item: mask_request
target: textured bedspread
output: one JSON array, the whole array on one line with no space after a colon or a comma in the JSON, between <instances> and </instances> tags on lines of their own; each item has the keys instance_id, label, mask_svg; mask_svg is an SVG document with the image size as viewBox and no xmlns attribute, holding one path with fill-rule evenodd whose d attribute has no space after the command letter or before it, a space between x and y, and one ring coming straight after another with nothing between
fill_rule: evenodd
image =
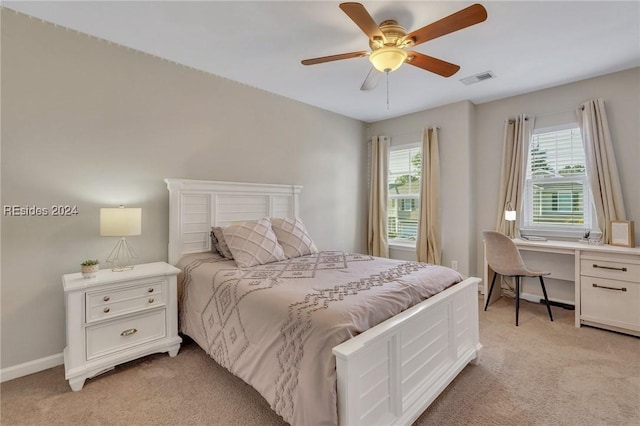
<instances>
[{"instance_id":1,"label":"textured bedspread","mask_svg":"<svg viewBox=\"0 0 640 426\"><path fill-rule=\"evenodd\" d=\"M218 363L251 385L262 394L276 412L292 425L337 425L337 405L335 359L331 351L333 347L401 312L463 279L458 273L448 268L420 263L393 260L340 252L323 252L316 254L240 270L233 261L228 261L210 252L186 256L178 265L183 271L180 282L181 308L181 331L191 337Z\"/></svg>"}]
</instances>

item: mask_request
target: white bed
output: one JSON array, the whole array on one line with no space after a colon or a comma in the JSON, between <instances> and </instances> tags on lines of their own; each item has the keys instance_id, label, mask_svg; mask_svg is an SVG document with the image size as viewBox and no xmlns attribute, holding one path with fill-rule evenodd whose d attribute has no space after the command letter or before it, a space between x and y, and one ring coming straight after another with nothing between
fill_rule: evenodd
<instances>
[{"instance_id":1,"label":"white bed","mask_svg":"<svg viewBox=\"0 0 640 426\"><path fill-rule=\"evenodd\" d=\"M409 424L419 416L468 363L476 358L480 346L478 336L477 278L468 278L333 348L336 363L338 419L340 425ZM211 251L209 232L212 226L226 226L238 221L256 220L265 217L297 217L301 186L215 182L174 179L166 179L170 195L170 217L169 262L175 264L186 254Z\"/></svg>"}]
</instances>

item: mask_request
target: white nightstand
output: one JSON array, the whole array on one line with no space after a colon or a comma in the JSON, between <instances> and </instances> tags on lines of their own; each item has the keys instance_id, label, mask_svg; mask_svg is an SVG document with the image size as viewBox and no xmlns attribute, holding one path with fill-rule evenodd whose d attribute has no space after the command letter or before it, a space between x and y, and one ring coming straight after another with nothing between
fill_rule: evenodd
<instances>
[{"instance_id":1,"label":"white nightstand","mask_svg":"<svg viewBox=\"0 0 640 426\"><path fill-rule=\"evenodd\" d=\"M64 351L65 377L74 391L82 390L85 380L107 371L122 363L157 352L168 352L172 358L177 355L182 339L178 336L177 315L177 288L176 277L180 270L164 262L137 265L130 271L116 272L101 269L95 278L85 279L79 272L62 276L65 296L66 318L66 347Z\"/></svg>"}]
</instances>

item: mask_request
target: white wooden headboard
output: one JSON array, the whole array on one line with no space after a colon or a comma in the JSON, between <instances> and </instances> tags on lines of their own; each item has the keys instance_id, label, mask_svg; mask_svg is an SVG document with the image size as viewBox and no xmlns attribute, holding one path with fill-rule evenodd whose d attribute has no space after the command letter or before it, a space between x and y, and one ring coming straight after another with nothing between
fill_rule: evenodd
<instances>
[{"instance_id":1,"label":"white wooden headboard","mask_svg":"<svg viewBox=\"0 0 640 426\"><path fill-rule=\"evenodd\" d=\"M192 180L167 178L165 181L170 194L168 259L170 264L175 264L184 254L211 251L210 226L227 226L236 221L256 220L265 217L298 217L299 195L303 187L296 185L266 184Z\"/></svg>"}]
</instances>

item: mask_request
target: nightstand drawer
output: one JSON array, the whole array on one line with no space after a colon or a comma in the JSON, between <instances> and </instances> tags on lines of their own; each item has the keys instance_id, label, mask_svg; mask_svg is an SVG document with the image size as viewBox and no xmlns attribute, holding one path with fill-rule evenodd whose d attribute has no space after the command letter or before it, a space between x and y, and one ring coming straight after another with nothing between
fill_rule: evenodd
<instances>
[{"instance_id":1,"label":"nightstand drawer","mask_svg":"<svg viewBox=\"0 0 640 426\"><path fill-rule=\"evenodd\" d=\"M634 330L640 330L640 284L624 281L611 280L602 278L582 276L581 283L581 319Z\"/></svg>"},{"instance_id":2,"label":"nightstand drawer","mask_svg":"<svg viewBox=\"0 0 640 426\"><path fill-rule=\"evenodd\" d=\"M86 356L88 360L132 347L133 346L162 338L166 336L166 322L165 317L166 313L165 309L159 309L132 317L125 318L87 327L86 330Z\"/></svg>"},{"instance_id":3,"label":"nightstand drawer","mask_svg":"<svg viewBox=\"0 0 640 426\"><path fill-rule=\"evenodd\" d=\"M612 260L601 258L583 258L581 260L581 275L585 276L598 277L635 282L640 282L640 264L628 262L617 262Z\"/></svg>"},{"instance_id":4,"label":"nightstand drawer","mask_svg":"<svg viewBox=\"0 0 640 426\"><path fill-rule=\"evenodd\" d=\"M125 314L139 311L147 308L151 308L165 305L165 291L164 286L166 281L146 281L133 286L128 286L124 288L113 288L97 292L86 293L86 322L89 323L104 319L111 318Z\"/></svg>"}]
</instances>

